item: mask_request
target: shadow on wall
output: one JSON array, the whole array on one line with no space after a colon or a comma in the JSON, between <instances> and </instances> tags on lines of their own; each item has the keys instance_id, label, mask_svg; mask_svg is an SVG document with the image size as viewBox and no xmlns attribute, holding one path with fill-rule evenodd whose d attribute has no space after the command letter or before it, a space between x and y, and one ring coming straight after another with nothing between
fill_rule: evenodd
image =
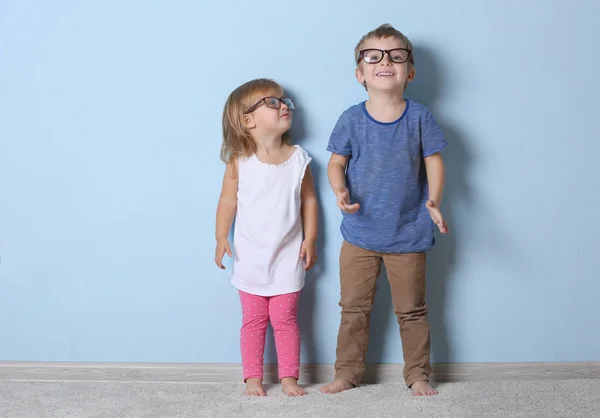
<instances>
[{"instance_id":1,"label":"shadow on wall","mask_svg":"<svg viewBox=\"0 0 600 418\"><path fill-rule=\"evenodd\" d=\"M434 51L427 47L415 45L415 56L417 74L415 81L407 88L406 97L430 108L442 129L449 145L443 153L446 169L446 182L442 210L450 228L450 234L443 236L436 234L436 245L428 255L427 295L432 341L431 362L444 363L453 361L452 345L447 330L446 321L448 284L452 277L456 262L456 256L460 249L461 227L455 224L454 208L458 207L473 211L472 192L467 180L467 173L473 162L472 158L460 133L450 122L441 119L438 104L441 90L444 85L444 70L436 61ZM377 364L381 364L386 356L387 343L392 338L399 338L398 327L393 327L396 331L390 335L387 330L390 326L390 320L395 321L390 289L384 265L377 281L377 292L371 318L370 341L366 360L368 364L364 382L378 381L378 369ZM314 315L317 303L316 282L320 276L318 266L307 274L306 284L301 297L299 311L299 324L301 328L302 340L303 363L315 363L318 358L318 348L314 343L318 325ZM305 127L302 111L296 111L291 131L294 142L301 145L305 137ZM327 239L324 233L322 202L320 202L319 214L320 218L318 250L319 254L319 265L324 265L329 261L324 259L324 249ZM271 328L269 326L265 358L267 363L277 362L276 352ZM313 160L311 164L319 197L323 195L319 189L320 176L326 176L326 170ZM337 329L330 338L337 338ZM293 92L288 92L290 97L295 98ZM315 376L308 376L310 380L315 380ZM396 357L402 358L400 352Z\"/></svg>"},{"instance_id":2,"label":"shadow on wall","mask_svg":"<svg viewBox=\"0 0 600 418\"><path fill-rule=\"evenodd\" d=\"M447 306L447 291L456 263L456 256L460 249L461 228L455 222L453 208L458 206L454 203L460 200L460 207L471 207L471 190L467 182L467 172L472 163L472 157L468 151L459 131L448 121L443 120L439 115L438 101L441 90L445 84L444 76L445 72L436 60L434 51L424 46L415 45L416 78L407 88L406 97L427 106L432 112L443 131L449 145L443 152L446 169L446 180L442 211L450 229L450 233L446 235L436 234L436 245L427 257L427 298L432 342L431 361L439 363L451 362L453 358L451 339L447 332L446 318ZM399 332L395 331L393 335L388 335L389 320L395 321L389 284L383 268L382 273L377 282L378 289L371 318L370 344L367 359L368 366L364 381L376 381L378 376L377 364L382 362L385 357L387 342L391 338L399 338ZM399 352L397 357L402 358Z\"/></svg>"},{"instance_id":3,"label":"shadow on wall","mask_svg":"<svg viewBox=\"0 0 600 418\"><path fill-rule=\"evenodd\" d=\"M315 343L315 337L318 333L318 323L314 315L316 308L318 297L316 290L316 285L321 275L320 268L328 262L324 250L327 240L325 233L323 207L320 197L329 191L320 192L321 176L326 175L326 170L313 159L310 164L314 180L317 197L319 198L319 227L317 247L319 262L306 274L306 281L300 297L298 322L301 332L301 342L302 362L306 364L316 363L318 358L318 348ZM298 109L294 111L292 127L290 131L294 143L303 146L306 136L306 128L304 116L302 110ZM277 358L272 329L269 324L265 353L265 363L277 363ZM285 86L286 95L296 102L297 95ZM315 381L317 376L309 376L310 381Z\"/></svg>"}]
</instances>

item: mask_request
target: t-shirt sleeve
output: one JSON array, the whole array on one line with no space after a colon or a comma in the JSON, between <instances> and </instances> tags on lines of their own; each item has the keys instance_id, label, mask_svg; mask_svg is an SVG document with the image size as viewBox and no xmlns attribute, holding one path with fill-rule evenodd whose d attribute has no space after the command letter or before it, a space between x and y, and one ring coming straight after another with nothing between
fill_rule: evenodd
<instances>
[{"instance_id":1,"label":"t-shirt sleeve","mask_svg":"<svg viewBox=\"0 0 600 418\"><path fill-rule=\"evenodd\" d=\"M426 111L421 123L421 144L423 155L423 157L428 157L443 150L448 144L444 137L443 133L430 111Z\"/></svg>"},{"instance_id":2,"label":"t-shirt sleeve","mask_svg":"<svg viewBox=\"0 0 600 418\"><path fill-rule=\"evenodd\" d=\"M345 111L338 120L330 136L329 143L327 147L327 151L340 155L347 156L352 154L351 139L349 123L349 119Z\"/></svg>"}]
</instances>

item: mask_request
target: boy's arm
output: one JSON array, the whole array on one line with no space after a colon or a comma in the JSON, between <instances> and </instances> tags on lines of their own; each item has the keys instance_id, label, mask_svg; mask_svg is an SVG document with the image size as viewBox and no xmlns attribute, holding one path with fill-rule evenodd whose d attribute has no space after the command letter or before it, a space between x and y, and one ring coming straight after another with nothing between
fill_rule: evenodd
<instances>
[{"instance_id":1,"label":"boy's arm","mask_svg":"<svg viewBox=\"0 0 600 418\"><path fill-rule=\"evenodd\" d=\"M237 209L237 197L238 179L236 165L235 161L227 164L223 178L222 185L222 189L218 205L216 217L216 231L215 236L217 243L215 255L215 262L220 269L225 269L222 260L226 252L231 258L232 254L228 238L229 234Z\"/></svg>"},{"instance_id":2,"label":"boy's arm","mask_svg":"<svg viewBox=\"0 0 600 418\"><path fill-rule=\"evenodd\" d=\"M429 198L426 205L432 219L439 229L441 233L448 233L448 227L441 213L440 208L444 186L445 176L445 169L442 157L440 153L436 153L424 158L427 173L429 193Z\"/></svg>"},{"instance_id":3,"label":"boy's arm","mask_svg":"<svg viewBox=\"0 0 600 418\"><path fill-rule=\"evenodd\" d=\"M355 213L360 209L360 205L358 203L352 204L350 202L350 197L349 192L346 186L346 181L345 172L349 157L347 156L332 153L327 170L330 185L336 196L338 208L347 213Z\"/></svg>"},{"instance_id":4,"label":"boy's arm","mask_svg":"<svg viewBox=\"0 0 600 418\"><path fill-rule=\"evenodd\" d=\"M318 234L318 204L311 167L309 165L306 170L301 187L301 211L304 235L304 240L300 256L305 259L305 269L308 270L314 265L317 259L316 243Z\"/></svg>"},{"instance_id":5,"label":"boy's arm","mask_svg":"<svg viewBox=\"0 0 600 418\"><path fill-rule=\"evenodd\" d=\"M428 181L429 194L429 198L438 208L441 204L444 187L445 177L445 168L441 153L436 153L432 155L424 158Z\"/></svg>"},{"instance_id":6,"label":"boy's arm","mask_svg":"<svg viewBox=\"0 0 600 418\"><path fill-rule=\"evenodd\" d=\"M336 195L340 191L346 189L345 171L349 157L347 156L332 153L329 161L327 170L329 182L331 187Z\"/></svg>"}]
</instances>

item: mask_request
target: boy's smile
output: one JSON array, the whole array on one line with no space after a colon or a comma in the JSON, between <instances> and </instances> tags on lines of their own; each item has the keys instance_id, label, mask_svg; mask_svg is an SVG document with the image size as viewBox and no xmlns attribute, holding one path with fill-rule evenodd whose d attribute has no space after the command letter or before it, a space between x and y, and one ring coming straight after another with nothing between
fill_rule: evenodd
<instances>
[{"instance_id":1,"label":"boy's smile","mask_svg":"<svg viewBox=\"0 0 600 418\"><path fill-rule=\"evenodd\" d=\"M395 76L395 72L388 70L384 68L385 69L382 69L378 72L376 74L377 77L393 77Z\"/></svg>"}]
</instances>

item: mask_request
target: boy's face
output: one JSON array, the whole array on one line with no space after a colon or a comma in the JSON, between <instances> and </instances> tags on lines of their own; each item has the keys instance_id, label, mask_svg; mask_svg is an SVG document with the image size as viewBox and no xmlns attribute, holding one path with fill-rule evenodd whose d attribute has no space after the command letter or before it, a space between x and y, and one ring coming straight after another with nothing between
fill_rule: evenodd
<instances>
[{"instance_id":1,"label":"boy's face","mask_svg":"<svg viewBox=\"0 0 600 418\"><path fill-rule=\"evenodd\" d=\"M357 80L362 84L366 84L369 91L398 91L403 92L407 82L411 82L414 79L415 73L414 67L409 70L408 60L402 63L393 62L389 54L385 52L380 62L376 63L368 63L362 56L357 64L356 75ZM361 50L374 49L387 51L399 49L406 49L406 45L399 39L392 37L378 39L372 38L367 40ZM406 56L406 51L399 50L390 52L394 56L396 60L403 60ZM374 52L375 56L380 53Z\"/></svg>"}]
</instances>

